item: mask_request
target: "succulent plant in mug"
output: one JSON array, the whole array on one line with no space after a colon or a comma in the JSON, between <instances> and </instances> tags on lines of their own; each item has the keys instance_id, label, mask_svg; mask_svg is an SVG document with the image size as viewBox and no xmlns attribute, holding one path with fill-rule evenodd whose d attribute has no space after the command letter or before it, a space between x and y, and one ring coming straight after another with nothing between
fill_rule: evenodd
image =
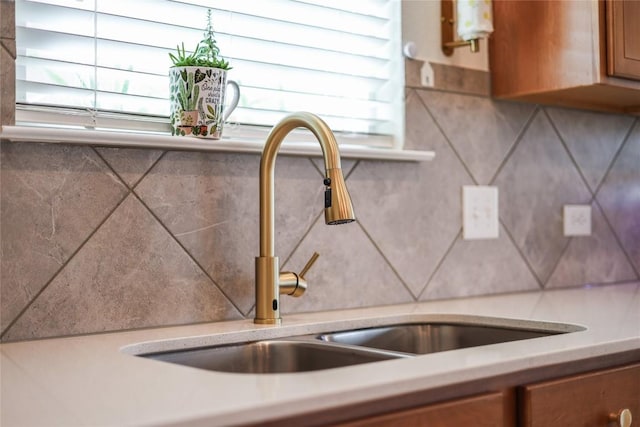
<instances>
[{"instance_id":1,"label":"succulent plant in mug","mask_svg":"<svg viewBox=\"0 0 640 427\"><path fill-rule=\"evenodd\" d=\"M207 9L207 24L204 33L204 37L197 45L192 53L187 54L183 43L177 46L176 53L169 53L170 58L175 66L194 66L218 68L225 70L231 70L230 63L220 56L220 49L218 48L212 24L212 14L211 9Z\"/></svg>"},{"instance_id":2,"label":"succulent plant in mug","mask_svg":"<svg viewBox=\"0 0 640 427\"><path fill-rule=\"evenodd\" d=\"M172 135L191 135L219 139L221 135L223 122L235 107L239 96L239 88L235 82L227 81L227 71L231 69L229 62L220 56L220 51L215 38L212 23L212 13L210 8L207 12L207 24L205 28L203 38L196 46L193 52L188 54L183 43L177 46L175 53L168 53L173 64L170 70L170 91L171 113L170 119ZM224 96L227 83L231 83L235 86L234 99L231 106L227 108L227 114L223 114L224 102Z\"/></svg>"}]
</instances>

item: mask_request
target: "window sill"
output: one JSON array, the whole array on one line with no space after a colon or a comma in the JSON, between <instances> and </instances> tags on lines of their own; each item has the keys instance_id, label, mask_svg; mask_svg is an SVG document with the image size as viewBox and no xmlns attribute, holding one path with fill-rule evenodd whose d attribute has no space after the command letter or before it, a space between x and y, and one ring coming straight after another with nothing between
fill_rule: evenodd
<instances>
[{"instance_id":1,"label":"window sill","mask_svg":"<svg viewBox=\"0 0 640 427\"><path fill-rule=\"evenodd\" d=\"M89 145L108 147L122 147L173 150L206 151L244 153L262 153L264 141L255 139L225 138L218 140L208 140L191 137L180 137L161 134L98 130L68 129L49 127L23 126L1 126L0 139L4 139L17 142L38 142ZM390 161L431 161L436 154L432 151L406 150L366 147L359 145L340 144L341 157L347 159L385 160ZM318 157L322 156L320 145L307 142L286 141L285 139L278 154L297 156L307 156Z\"/></svg>"}]
</instances>

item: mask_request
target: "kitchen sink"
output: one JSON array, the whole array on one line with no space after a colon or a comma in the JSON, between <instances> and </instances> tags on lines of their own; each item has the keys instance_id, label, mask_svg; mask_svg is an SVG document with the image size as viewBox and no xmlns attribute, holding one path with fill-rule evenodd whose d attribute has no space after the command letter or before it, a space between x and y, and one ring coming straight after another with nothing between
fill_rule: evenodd
<instances>
[{"instance_id":1,"label":"kitchen sink","mask_svg":"<svg viewBox=\"0 0 640 427\"><path fill-rule=\"evenodd\" d=\"M499 327L462 324L448 324L420 323L412 324L394 325L323 334L318 337L322 341L338 343L411 354L424 354L515 341L543 337L560 333L556 331L523 329L508 327Z\"/></svg>"},{"instance_id":2,"label":"kitchen sink","mask_svg":"<svg viewBox=\"0 0 640 427\"><path fill-rule=\"evenodd\" d=\"M198 349L149 354L144 356L152 359L214 371L238 373L252 373L256 374L306 372L368 363L397 358L403 356L382 351L373 351L346 346L328 345L314 341L276 340L269 340L233 345L229 345Z\"/></svg>"},{"instance_id":3,"label":"kitchen sink","mask_svg":"<svg viewBox=\"0 0 640 427\"><path fill-rule=\"evenodd\" d=\"M128 351L140 357L213 371L233 373L256 374L297 373L344 367L393 359L414 357L431 353L462 349L521 340L527 340L583 330L580 326L546 323L474 318L467 322L441 322L429 321L395 322L385 325L368 327L364 324L359 328L299 336L207 346L166 350L166 343L155 351L146 342L143 351Z\"/></svg>"}]
</instances>

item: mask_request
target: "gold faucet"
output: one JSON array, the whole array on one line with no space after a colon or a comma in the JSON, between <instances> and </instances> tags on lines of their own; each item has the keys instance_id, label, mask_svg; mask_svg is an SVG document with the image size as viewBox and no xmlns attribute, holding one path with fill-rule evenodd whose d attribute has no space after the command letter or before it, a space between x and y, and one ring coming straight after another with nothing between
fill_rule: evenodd
<instances>
[{"instance_id":1,"label":"gold faucet","mask_svg":"<svg viewBox=\"0 0 640 427\"><path fill-rule=\"evenodd\" d=\"M319 256L316 252L299 274L288 272L279 273L279 260L274 254L274 172L276 156L282 141L291 130L300 127L307 128L313 133L321 145L326 173L324 181L325 189L325 223L330 224L341 224L356 221L352 205L343 177L338 146L332 132L325 122L315 115L305 112L298 112L285 117L273 128L268 136L263 150L260 167L260 256L256 257L255 266L256 305L254 323L261 324L281 324L279 294L285 294L298 297L304 293L307 285L304 275Z\"/></svg>"}]
</instances>

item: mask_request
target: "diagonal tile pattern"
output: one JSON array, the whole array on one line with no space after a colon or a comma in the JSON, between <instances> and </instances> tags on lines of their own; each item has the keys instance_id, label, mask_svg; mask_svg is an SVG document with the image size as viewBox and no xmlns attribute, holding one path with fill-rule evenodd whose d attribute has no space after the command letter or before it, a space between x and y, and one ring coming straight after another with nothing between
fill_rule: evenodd
<instances>
[{"instance_id":1,"label":"diagonal tile pattern","mask_svg":"<svg viewBox=\"0 0 640 427\"><path fill-rule=\"evenodd\" d=\"M403 163L399 168L398 163L361 161L350 176L348 183L353 202L359 208L357 213L360 223L395 269L415 297L421 292L439 261L454 240L461 227L459 186L471 183L471 179L423 106L417 98L407 100L408 128L413 129L411 136L416 147L435 150L438 160L431 163Z\"/></svg>"},{"instance_id":2,"label":"diagonal tile pattern","mask_svg":"<svg viewBox=\"0 0 640 427\"><path fill-rule=\"evenodd\" d=\"M538 283L502 227L499 239L471 240L463 240L460 236L448 255L438 269L420 299L424 300L482 295L497 293L536 290L540 289Z\"/></svg>"},{"instance_id":3,"label":"diagonal tile pattern","mask_svg":"<svg viewBox=\"0 0 640 427\"><path fill-rule=\"evenodd\" d=\"M434 162L343 161L343 166L359 223L327 227L322 220L322 160L279 156L276 168L276 252L284 268L298 272L315 249L322 256L307 275L311 287L301 299L283 298L282 313L378 305L413 301L625 281L640 278L640 167L640 120L629 116L600 114L506 102L423 89L405 89L406 148L436 150ZM94 148L2 142L1 176L2 252L1 310L4 341L133 328L252 317L254 258L258 252L258 155ZM460 186L475 183L499 186L501 227L499 240L461 241ZM593 203L594 232L591 237L569 239L562 237L561 214L564 203Z\"/></svg>"},{"instance_id":4,"label":"diagonal tile pattern","mask_svg":"<svg viewBox=\"0 0 640 427\"><path fill-rule=\"evenodd\" d=\"M582 236L572 237L568 247L562 256L547 284L547 288L578 286L582 284L607 283L635 280L638 278L608 225L598 205L594 202L592 206L592 236Z\"/></svg>"},{"instance_id":5,"label":"diagonal tile pattern","mask_svg":"<svg viewBox=\"0 0 640 427\"><path fill-rule=\"evenodd\" d=\"M134 187L136 184L153 165L163 153L163 151L146 149L118 148L112 148L98 147L96 150L130 188Z\"/></svg>"},{"instance_id":6,"label":"diagonal tile pattern","mask_svg":"<svg viewBox=\"0 0 640 427\"><path fill-rule=\"evenodd\" d=\"M254 301L254 259L259 250L259 201L258 188L259 156L215 153L194 153L172 152L165 155L136 188L136 192L151 210L240 309L244 314L249 311ZM323 190L322 179L308 158L279 157L276 162L275 175L276 207L276 253L282 260L286 259L322 210Z\"/></svg>"},{"instance_id":7,"label":"diagonal tile pattern","mask_svg":"<svg viewBox=\"0 0 640 427\"><path fill-rule=\"evenodd\" d=\"M635 268L636 273L640 273L640 124L637 120L632 131L611 168L596 196L622 245L629 256Z\"/></svg>"},{"instance_id":8,"label":"diagonal tile pattern","mask_svg":"<svg viewBox=\"0 0 640 427\"><path fill-rule=\"evenodd\" d=\"M130 195L46 289L9 331L7 338L11 340L56 335L62 331L71 334L208 321L241 317L236 309L223 297L215 286L134 196Z\"/></svg>"},{"instance_id":9,"label":"diagonal tile pattern","mask_svg":"<svg viewBox=\"0 0 640 427\"><path fill-rule=\"evenodd\" d=\"M283 266L286 270L300 271L315 250L320 253L320 257L306 275L309 285L308 289L301 298L282 297L281 304L283 313L317 310L363 307L375 305L382 305L414 301L411 295L357 223L333 226L327 226L321 217L314 225L309 234L298 247L289 261Z\"/></svg>"},{"instance_id":10,"label":"diagonal tile pattern","mask_svg":"<svg viewBox=\"0 0 640 427\"><path fill-rule=\"evenodd\" d=\"M259 160L256 156L177 152L170 152L165 155L136 187L136 192L142 200L167 228L232 300L242 312L248 311L252 303L251 291L253 282L251 270L254 253L257 249L258 221L257 211L258 187L255 171L259 168Z\"/></svg>"},{"instance_id":11,"label":"diagonal tile pattern","mask_svg":"<svg viewBox=\"0 0 640 427\"><path fill-rule=\"evenodd\" d=\"M595 191L602 179L633 123L633 119L629 116L597 113L592 112L555 108L547 108L546 110L572 155L576 161L591 190Z\"/></svg>"},{"instance_id":12,"label":"diagonal tile pattern","mask_svg":"<svg viewBox=\"0 0 640 427\"><path fill-rule=\"evenodd\" d=\"M83 147L46 144L12 143L3 141L1 145L1 219L1 266L2 332L45 285L127 194L127 189L90 147Z\"/></svg>"},{"instance_id":13,"label":"diagonal tile pattern","mask_svg":"<svg viewBox=\"0 0 640 427\"><path fill-rule=\"evenodd\" d=\"M539 111L495 181L500 191L500 216L505 226L512 236L516 244L531 266L540 282L546 282L568 242L562 231L562 206L569 203L578 204L590 203L591 195L546 116L543 112Z\"/></svg>"},{"instance_id":14,"label":"diagonal tile pattern","mask_svg":"<svg viewBox=\"0 0 640 427\"><path fill-rule=\"evenodd\" d=\"M502 162L534 110L534 105L528 104L511 102L497 101L484 97L461 95L439 92L419 91L420 96L433 114L434 118L441 126L445 134L469 169L478 184L488 184Z\"/></svg>"}]
</instances>

